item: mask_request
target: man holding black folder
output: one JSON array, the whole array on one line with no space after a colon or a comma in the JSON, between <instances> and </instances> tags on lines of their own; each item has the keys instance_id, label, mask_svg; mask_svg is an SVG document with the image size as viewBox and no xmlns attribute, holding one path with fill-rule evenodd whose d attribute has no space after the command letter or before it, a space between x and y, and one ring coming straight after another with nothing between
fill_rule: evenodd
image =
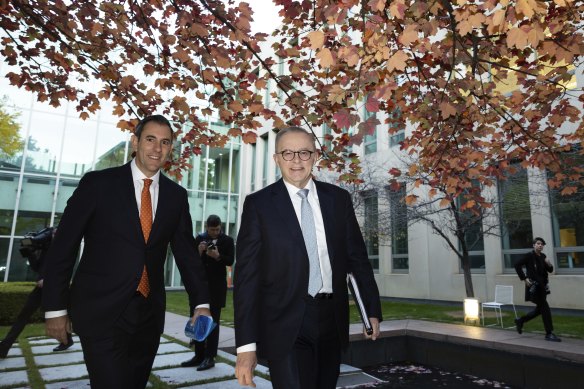
<instances>
[{"instance_id":1,"label":"man holding black folder","mask_svg":"<svg viewBox=\"0 0 584 389\"><path fill-rule=\"evenodd\" d=\"M341 350L348 346L349 322L347 275L351 272L358 283L360 295L374 331L367 338L376 339L379 335L379 323L382 319L378 290L362 236L355 216L349 193L339 187L312 179L312 170L318 158L313 135L300 127L290 127L280 131L276 137L276 151L274 158L282 173L282 180L248 196L245 200L236 248L237 260L234 277L235 330L237 350L236 375L240 384L254 387L253 374L258 355L268 360L273 388L299 389L314 388L322 389L335 388L340 369Z\"/></svg>"}]
</instances>

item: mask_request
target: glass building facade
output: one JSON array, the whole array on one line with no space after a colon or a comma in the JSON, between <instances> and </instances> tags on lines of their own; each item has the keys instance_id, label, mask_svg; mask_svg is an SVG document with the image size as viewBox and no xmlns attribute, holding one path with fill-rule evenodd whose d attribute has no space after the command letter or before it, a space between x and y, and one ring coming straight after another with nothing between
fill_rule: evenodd
<instances>
[{"instance_id":1,"label":"glass building facade","mask_svg":"<svg viewBox=\"0 0 584 389\"><path fill-rule=\"evenodd\" d=\"M36 276L19 252L20 242L24 234L50 226L57 226L69 198L86 172L121 165L131 159L130 134L119 130L116 126L118 118L110 114L112 108L105 105L99 113L84 121L79 118L74 104L66 104L57 108L38 102L32 94L9 85L5 77L0 77L0 89L4 98L3 108L6 112L18 114L19 132L23 147L12 155L0 155L0 281L14 281L35 280ZM237 235L241 144L239 139L233 139L222 148L203 148L203 153L189 161L193 168L184 174L179 183L187 189L194 232L204 231L204 222L209 214L216 214L222 219L224 232L233 237ZM170 251L166 271L166 286L171 287L181 287L181 281ZM211 120L210 126L217 131L228 131L221 124Z\"/></svg>"}]
</instances>

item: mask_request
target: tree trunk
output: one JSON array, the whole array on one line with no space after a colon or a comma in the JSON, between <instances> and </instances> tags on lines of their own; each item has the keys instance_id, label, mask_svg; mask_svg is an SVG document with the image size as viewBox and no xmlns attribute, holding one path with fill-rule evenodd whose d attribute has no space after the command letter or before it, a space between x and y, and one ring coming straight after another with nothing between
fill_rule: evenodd
<instances>
[{"instance_id":1,"label":"tree trunk","mask_svg":"<svg viewBox=\"0 0 584 389\"><path fill-rule=\"evenodd\" d=\"M466 296L469 298L474 298L474 291L472 282L472 278L470 264L470 260L468 256L468 253L461 258L461 259L464 277L465 285Z\"/></svg>"}]
</instances>

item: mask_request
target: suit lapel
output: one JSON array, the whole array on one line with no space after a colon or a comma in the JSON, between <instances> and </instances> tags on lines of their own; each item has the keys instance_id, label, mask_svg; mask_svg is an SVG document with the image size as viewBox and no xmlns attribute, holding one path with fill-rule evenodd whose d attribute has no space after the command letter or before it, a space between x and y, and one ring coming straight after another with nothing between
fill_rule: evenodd
<instances>
[{"instance_id":1,"label":"suit lapel","mask_svg":"<svg viewBox=\"0 0 584 389\"><path fill-rule=\"evenodd\" d=\"M291 239L302 242L302 247L305 247L301 228L290 197L285 185L282 179L281 179L272 186L272 197L274 205L281 220L280 225L284 226L288 229Z\"/></svg>"}]
</instances>

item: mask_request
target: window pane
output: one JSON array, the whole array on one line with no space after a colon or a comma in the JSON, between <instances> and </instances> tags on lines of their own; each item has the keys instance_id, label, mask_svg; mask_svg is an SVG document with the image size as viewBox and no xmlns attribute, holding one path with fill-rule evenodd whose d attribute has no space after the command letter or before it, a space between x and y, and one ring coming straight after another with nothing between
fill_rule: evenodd
<instances>
[{"instance_id":1,"label":"window pane","mask_svg":"<svg viewBox=\"0 0 584 389\"><path fill-rule=\"evenodd\" d=\"M60 170L61 174L80 177L86 172L90 170L93 164L94 148L87 145L94 145L96 137L96 122L91 120L82 120L78 118L67 118L65 135L63 141L63 148L60 166Z\"/></svg>"},{"instance_id":2,"label":"window pane","mask_svg":"<svg viewBox=\"0 0 584 389\"><path fill-rule=\"evenodd\" d=\"M8 277L8 281L36 281L38 274L32 270L28 263L28 260L21 255L19 250L20 244L20 240L15 238L12 252L10 266Z\"/></svg>"},{"instance_id":3,"label":"window pane","mask_svg":"<svg viewBox=\"0 0 584 389\"><path fill-rule=\"evenodd\" d=\"M402 257L394 256L393 259L393 269L396 270L408 270L409 268L409 259L406 257Z\"/></svg>"},{"instance_id":4,"label":"window pane","mask_svg":"<svg viewBox=\"0 0 584 389\"><path fill-rule=\"evenodd\" d=\"M121 165L126 162L126 149L128 143L128 157L131 153L131 146L129 146L129 134L121 131L113 123L100 123L97 134L97 139L95 165L95 170L100 170Z\"/></svg>"},{"instance_id":5,"label":"window pane","mask_svg":"<svg viewBox=\"0 0 584 389\"><path fill-rule=\"evenodd\" d=\"M9 243L9 238L0 238L0 282L3 282L5 276L8 251Z\"/></svg>"},{"instance_id":6,"label":"window pane","mask_svg":"<svg viewBox=\"0 0 584 389\"><path fill-rule=\"evenodd\" d=\"M584 220L584 189L580 186L575 194L567 195L561 195L562 188L550 190L550 198L552 218L553 233L556 256L556 261L558 269L583 269L582 258L584 254L584 225L581 220ZM584 166L584 156L580 155L565 155L563 163L580 168Z\"/></svg>"},{"instance_id":7,"label":"window pane","mask_svg":"<svg viewBox=\"0 0 584 389\"><path fill-rule=\"evenodd\" d=\"M573 268L584 269L584 252L579 252L573 251L575 252L563 252L557 253L557 264L559 268Z\"/></svg>"},{"instance_id":8,"label":"window pane","mask_svg":"<svg viewBox=\"0 0 584 389\"><path fill-rule=\"evenodd\" d=\"M407 206L404 201L406 194L406 189L404 184L396 191L389 190L389 199L391 223L391 238L392 260L392 266L393 270L405 270L409 269L408 249L408 231Z\"/></svg>"},{"instance_id":9,"label":"window pane","mask_svg":"<svg viewBox=\"0 0 584 389\"><path fill-rule=\"evenodd\" d=\"M50 225L50 221L56 180L54 178L42 177L25 177L22 189L16 227L16 235L23 235L28 232L37 231Z\"/></svg>"},{"instance_id":10,"label":"window pane","mask_svg":"<svg viewBox=\"0 0 584 389\"><path fill-rule=\"evenodd\" d=\"M501 216L502 242L503 250L516 249L520 249L532 246L532 226L527 175L527 171L518 167L520 169L514 174L509 176L507 180L499 181L499 193Z\"/></svg>"},{"instance_id":11,"label":"window pane","mask_svg":"<svg viewBox=\"0 0 584 389\"><path fill-rule=\"evenodd\" d=\"M4 173L0 173L0 184L1 188L0 203L0 235L10 235L13 221L16 197L18 185L18 177L14 175Z\"/></svg>"},{"instance_id":12,"label":"window pane","mask_svg":"<svg viewBox=\"0 0 584 389\"><path fill-rule=\"evenodd\" d=\"M58 158L60 154L65 118L64 116L39 112L35 112L31 119L30 135L27 140L26 149L26 156L25 171L30 172L39 172L56 173Z\"/></svg>"}]
</instances>

